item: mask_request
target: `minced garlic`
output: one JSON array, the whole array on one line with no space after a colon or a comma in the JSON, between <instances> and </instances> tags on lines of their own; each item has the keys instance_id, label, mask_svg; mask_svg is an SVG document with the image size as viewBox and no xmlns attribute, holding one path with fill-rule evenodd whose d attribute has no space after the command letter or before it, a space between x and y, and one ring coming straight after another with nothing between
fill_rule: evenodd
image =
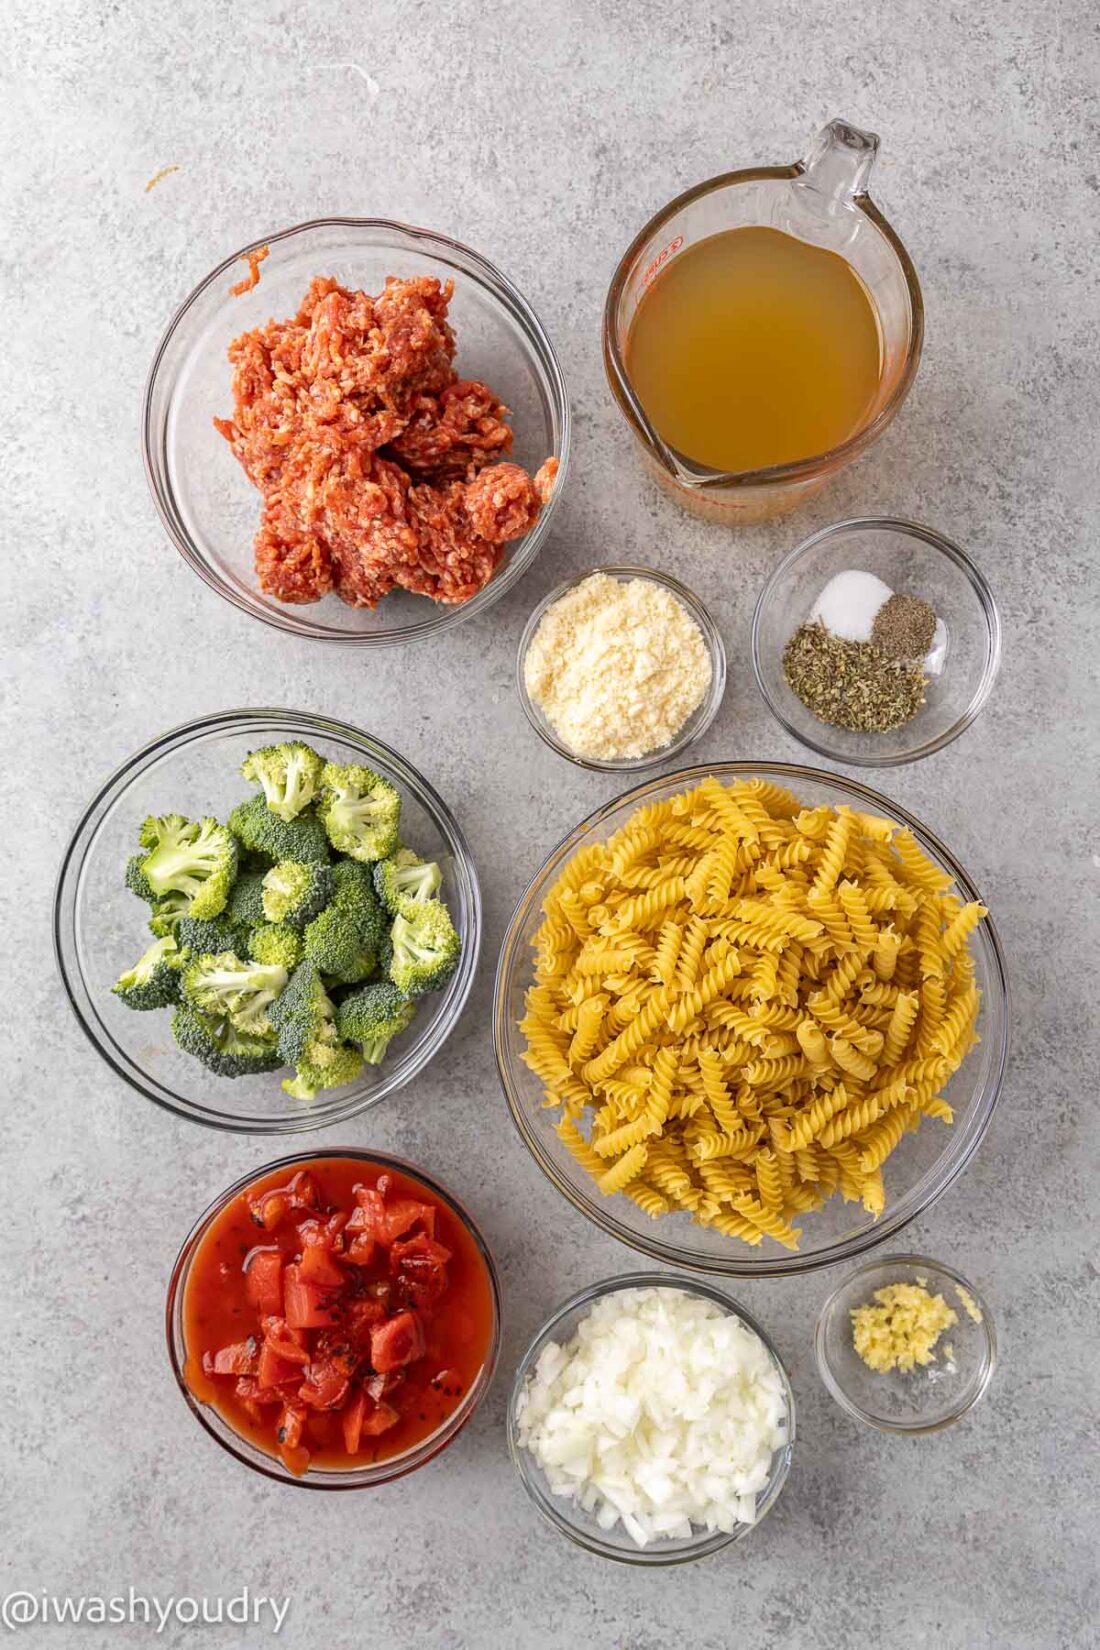
<instances>
[{"instance_id":1,"label":"minced garlic","mask_svg":"<svg viewBox=\"0 0 1100 1650\"><path fill-rule=\"evenodd\" d=\"M713 677L710 656L702 632L681 602L666 588L642 576L623 581L599 572L585 579L548 608L531 639L524 666L525 686L564 744L578 756L602 760L640 758L669 744L704 698Z\"/></svg>"},{"instance_id":2,"label":"minced garlic","mask_svg":"<svg viewBox=\"0 0 1100 1650\"><path fill-rule=\"evenodd\" d=\"M932 1295L922 1285L915 1283L894 1283L874 1291L874 1302L851 1310L854 1348L867 1366L877 1372L886 1373L896 1369L907 1372L935 1361L934 1347L943 1331L958 1322L958 1316L940 1294Z\"/></svg>"}]
</instances>

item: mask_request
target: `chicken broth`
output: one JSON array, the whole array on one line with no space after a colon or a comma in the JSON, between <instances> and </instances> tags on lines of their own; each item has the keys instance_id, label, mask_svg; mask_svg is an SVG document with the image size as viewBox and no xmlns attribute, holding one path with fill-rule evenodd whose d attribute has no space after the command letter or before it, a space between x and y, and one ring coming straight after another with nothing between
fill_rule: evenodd
<instances>
[{"instance_id":1,"label":"chicken broth","mask_svg":"<svg viewBox=\"0 0 1100 1650\"><path fill-rule=\"evenodd\" d=\"M879 385L883 357L876 310L861 280L844 258L771 228L751 226L720 233L684 249L664 269L641 299L626 342L626 372L647 415L665 443L689 460L719 471L741 472L819 456L853 436L867 420Z\"/></svg>"}]
</instances>

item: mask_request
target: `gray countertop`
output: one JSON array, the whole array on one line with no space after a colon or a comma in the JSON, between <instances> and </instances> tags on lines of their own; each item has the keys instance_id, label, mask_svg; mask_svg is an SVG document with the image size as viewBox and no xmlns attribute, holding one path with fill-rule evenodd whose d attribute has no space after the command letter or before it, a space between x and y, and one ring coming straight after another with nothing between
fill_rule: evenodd
<instances>
[{"instance_id":1,"label":"gray countertop","mask_svg":"<svg viewBox=\"0 0 1100 1650\"><path fill-rule=\"evenodd\" d=\"M7 301L0 490L5 565L5 1085L5 1353L0 1363L2 1588L56 1594L291 1595L280 1642L293 1646L624 1647L1045 1650L1096 1643L1096 1504L1090 1505L1086 1413L1096 1396L1096 884L1097 323L1097 14L1087 0L946 7L779 0L767 7L606 3L289 5L14 0L6 15L3 284ZM799 1403L799 1439L789 1485L769 1522L737 1547L698 1566L645 1574L584 1556L543 1526L511 1473L502 1430L510 1374L533 1329L565 1294L636 1259L592 1227L539 1175L509 1122L493 1066L488 1025L494 956L518 893L551 844L622 785L561 762L526 726L512 684L515 645L530 606L557 580L598 561L631 559L675 570L710 604L731 655L728 694L698 756L810 760L769 718L752 685L747 649L752 601L776 557L821 524L864 513L904 514L942 529L972 551L994 587L1006 626L1003 673L983 718L947 751L877 781L951 844L996 913L1012 970L1014 1054L999 1109L976 1161L906 1238L957 1265L987 1292L1000 1326L1002 1363L986 1401L955 1430L912 1442L862 1432L829 1400L813 1369L812 1327L833 1275L737 1286L788 1358ZM172 1386L161 1338L165 1281L181 1235L218 1189L279 1153L272 1139L223 1137L169 1117L127 1090L83 1040L65 1005L50 953L50 889L67 834L100 778L159 731L203 713L257 702L327 711L381 733L429 777L460 817L480 866L488 922L482 965L460 1027L414 1086L316 1145L374 1144L435 1168L478 1210L502 1269L507 1318L500 1372L474 1423L441 1461L406 1481L368 1495L309 1497L249 1475L200 1432ZM435 644L363 657L298 641L245 618L200 583L165 541L146 492L137 437L141 387L160 328L193 283L237 245L304 218L340 213L390 216L443 229L496 260L534 304L561 354L576 420L573 475L541 561L499 605ZM874 193L915 257L928 307L926 353L912 397L881 444L798 516L736 533L690 520L643 478L602 376L598 318L613 263L645 218L680 188L735 165L791 159L833 114L882 133ZM139 1643L154 1628L33 1626L24 1643ZM266 1629L171 1623L162 1643L267 1643Z\"/></svg>"}]
</instances>

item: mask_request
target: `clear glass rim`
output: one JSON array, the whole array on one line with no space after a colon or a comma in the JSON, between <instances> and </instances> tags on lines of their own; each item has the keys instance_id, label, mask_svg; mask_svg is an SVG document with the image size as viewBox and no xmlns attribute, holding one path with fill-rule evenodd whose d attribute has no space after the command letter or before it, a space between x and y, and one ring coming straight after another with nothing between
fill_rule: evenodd
<instances>
[{"instance_id":1,"label":"clear glass rim","mask_svg":"<svg viewBox=\"0 0 1100 1650\"><path fill-rule=\"evenodd\" d=\"M820 1378L833 1399L851 1417L880 1431L898 1435L926 1435L944 1430L967 1414L985 1395L997 1366L998 1348L994 1320L984 1296L968 1279L947 1263L917 1253L897 1253L882 1256L861 1266L835 1288L823 1305L817 1319L814 1340L815 1357ZM862 1279L881 1269L901 1266L918 1267L930 1274L938 1274L965 1289L980 1310L985 1352L976 1379L948 1413L933 1422L900 1422L878 1415L859 1404L836 1378L826 1352L827 1325L842 1296Z\"/></svg>"},{"instance_id":2,"label":"clear glass rim","mask_svg":"<svg viewBox=\"0 0 1100 1650\"><path fill-rule=\"evenodd\" d=\"M148 487L162 527L184 561L210 587L239 610L272 627L307 639L349 647L391 646L423 640L459 625L493 604L529 569L542 547L568 475L571 439L571 417L564 375L549 337L528 301L495 265L465 244L443 234L389 219L340 216L312 219L255 239L225 258L191 290L173 314L156 347L143 392L141 420L142 457ZM294 605L270 610L223 579L194 542L175 503L163 455L168 415L156 416L155 401L168 351L189 314L208 289L260 248L275 246L312 232L341 229L407 238L492 292L521 330L561 429L556 482L532 529L482 590L464 604L431 604L433 610L424 620L382 631L355 633L309 620ZM167 407L172 406L173 390L167 390Z\"/></svg>"},{"instance_id":3,"label":"clear glass rim","mask_svg":"<svg viewBox=\"0 0 1100 1650\"><path fill-rule=\"evenodd\" d=\"M702 600L676 577L654 568L630 564L605 564L589 568L555 587L542 598L529 616L517 647L515 677L518 696L527 720L546 745L575 766L589 771L631 773L652 769L677 756L701 738L710 727L722 703L726 684L727 664L724 644L719 630ZM528 693L524 675L527 652L539 623L553 604L585 580L599 573L620 580L640 578L664 588L680 601L701 630L711 662L711 681L705 697L670 744L640 758L602 759L578 755L562 742Z\"/></svg>"},{"instance_id":4,"label":"clear glass rim","mask_svg":"<svg viewBox=\"0 0 1100 1650\"><path fill-rule=\"evenodd\" d=\"M701 481L694 483L712 491L767 486L783 482L809 479L848 463L873 443L892 421L912 386L922 353L924 330L924 308L920 285L913 262L901 240L867 193L851 197L848 204L867 218L888 243L901 268L909 299L910 337L905 361L890 397L872 420L848 439L824 453L788 463L741 472L719 472L695 465ZM806 173L803 161L784 166L742 168L707 179L678 195L649 219L630 244L615 269L604 306L603 323L603 350L605 373L616 402L639 440L652 452L653 444L646 417L631 385L617 337L616 314L629 274L646 243L676 214L708 194L744 183L769 180L792 180ZM676 478L686 485L692 485L682 475Z\"/></svg>"},{"instance_id":5,"label":"clear glass rim","mask_svg":"<svg viewBox=\"0 0 1100 1650\"><path fill-rule=\"evenodd\" d=\"M211 714L173 727L133 753L111 773L84 808L65 849L55 885L52 922L55 961L69 1005L82 1031L108 1066L133 1089L169 1112L213 1129L244 1134L301 1134L342 1122L374 1106L409 1083L436 1055L460 1018L476 976L482 929L482 902L475 863L461 828L434 788L400 754L362 730L333 718L277 707L250 707ZM309 1109L268 1118L215 1110L184 1099L158 1082L102 1035L91 989L84 976L74 932L79 882L87 855L102 820L157 758L179 750L214 733L242 733L275 721L302 737L333 737L359 748L368 757L381 757L433 820L445 840L455 867L455 896L467 927L458 967L432 1025L370 1093L338 1098L342 1091L332 1090L333 1099L314 1101Z\"/></svg>"},{"instance_id":6,"label":"clear glass rim","mask_svg":"<svg viewBox=\"0 0 1100 1650\"><path fill-rule=\"evenodd\" d=\"M952 1133L953 1154L945 1152L907 1195L913 1201L908 1208L904 1196L872 1225L817 1250L758 1257L753 1254L704 1255L631 1228L561 1175L525 1109L511 1073L505 1043L507 987L525 920L539 890L585 835L626 803L643 804L656 789L673 784L689 788L709 775L732 779L760 776L797 785L801 780L841 788L870 811L884 812L912 831L921 845L935 854L970 901L981 899L972 881L948 848L905 808L855 779L797 764L739 761L711 763L657 776L603 804L560 840L524 887L503 938L494 982L493 1003L494 1050L498 1075L514 1125L539 1169L572 1206L608 1235L657 1261L723 1277L769 1277L806 1273L846 1261L879 1247L933 1205L967 1167L988 1129L1002 1087L1009 1053L1010 993L1001 941L991 915L980 925L988 951L991 994L1002 1003L1000 1034L982 1100L966 1123L967 1133Z\"/></svg>"},{"instance_id":7,"label":"clear glass rim","mask_svg":"<svg viewBox=\"0 0 1100 1650\"><path fill-rule=\"evenodd\" d=\"M583 1549L616 1562L653 1567L676 1565L706 1557L738 1541L757 1529L778 1499L789 1473L796 1436L796 1414L794 1394L787 1368L767 1331L747 1309L721 1288L702 1279L681 1277L671 1273L642 1271L608 1277L586 1287L557 1307L536 1331L520 1361L513 1380L507 1415L507 1443L512 1464L531 1501L547 1522ZM714 1302L756 1334L765 1347L782 1381L787 1414L787 1439L758 1503L758 1513L752 1524L739 1525L733 1532L700 1533L699 1539L678 1548L623 1549L601 1540L598 1536L579 1527L564 1509L574 1503L543 1493L526 1468L526 1452L517 1440L516 1407L529 1373L542 1350L568 1316L609 1295L641 1288L671 1288Z\"/></svg>"},{"instance_id":8,"label":"clear glass rim","mask_svg":"<svg viewBox=\"0 0 1100 1650\"><path fill-rule=\"evenodd\" d=\"M1002 629L997 604L986 578L971 557L955 542L925 525L901 517L865 517L849 519L820 529L794 547L771 572L761 590L754 609L751 627L751 664L756 685L769 711L786 731L803 746L844 765L874 768L901 767L935 753L954 741L977 719L987 702L999 672L1002 648ZM878 530L916 538L951 561L965 576L976 596L986 624L986 651L981 677L967 707L945 731L902 753L881 753L843 750L829 743L827 736L815 737L792 721L768 689L761 657L761 632L766 612L781 582L803 557L827 541L847 532Z\"/></svg>"},{"instance_id":9,"label":"clear glass rim","mask_svg":"<svg viewBox=\"0 0 1100 1650\"><path fill-rule=\"evenodd\" d=\"M165 1306L165 1329L169 1364L183 1398L206 1432L232 1457L271 1480L310 1490L346 1490L369 1488L402 1477L438 1455L470 1420L490 1387L499 1355L502 1336L502 1297L498 1273L489 1247L473 1216L457 1197L419 1167L393 1155L348 1146L340 1149L304 1151L282 1157L244 1175L215 1199L197 1219L180 1248L170 1275ZM183 1300L192 1262L208 1226L231 1200L268 1174L330 1159L351 1159L384 1169L392 1169L420 1183L448 1207L469 1233L485 1266L493 1309L493 1331L483 1366L462 1403L434 1433L397 1457L346 1470L322 1469L298 1477L277 1458L249 1445L217 1411L193 1397L184 1378L185 1349L182 1322Z\"/></svg>"}]
</instances>

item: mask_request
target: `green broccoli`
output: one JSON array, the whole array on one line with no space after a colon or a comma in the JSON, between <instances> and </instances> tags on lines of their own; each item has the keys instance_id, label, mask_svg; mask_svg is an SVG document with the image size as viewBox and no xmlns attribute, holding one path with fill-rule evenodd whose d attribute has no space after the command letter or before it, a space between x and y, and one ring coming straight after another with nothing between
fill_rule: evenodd
<instances>
[{"instance_id":1,"label":"green broccoli","mask_svg":"<svg viewBox=\"0 0 1100 1650\"><path fill-rule=\"evenodd\" d=\"M378 948L385 932L385 918L373 889L370 873L365 866L350 860L337 863L333 868L334 892L330 903L305 929L305 954L325 976L347 985L367 978L377 966Z\"/></svg>"},{"instance_id":2,"label":"green broccoli","mask_svg":"<svg viewBox=\"0 0 1100 1650\"><path fill-rule=\"evenodd\" d=\"M399 914L394 920L391 932L393 948L390 976L393 982L405 995L416 996L441 989L451 977L457 965L461 942L444 905L439 900L431 900L414 908L411 915Z\"/></svg>"},{"instance_id":3,"label":"green broccoli","mask_svg":"<svg viewBox=\"0 0 1100 1650\"><path fill-rule=\"evenodd\" d=\"M198 1059L219 1077L234 1078L277 1070L283 1062L277 1048L271 1041L242 1034L226 1020L204 1015L186 1003L181 1003L173 1015L172 1030L176 1043L182 1051Z\"/></svg>"},{"instance_id":4,"label":"green broccoli","mask_svg":"<svg viewBox=\"0 0 1100 1650\"><path fill-rule=\"evenodd\" d=\"M162 1008L178 1001L180 993L180 965L183 959L175 939L169 935L155 940L133 966L122 974L112 988L113 993L129 1008L143 1011Z\"/></svg>"},{"instance_id":5,"label":"green broccoli","mask_svg":"<svg viewBox=\"0 0 1100 1650\"><path fill-rule=\"evenodd\" d=\"M326 865L330 859L329 843L323 826L313 814L305 813L290 821L283 820L269 810L263 796L254 796L234 809L228 819L229 830L250 853L261 855L270 863L286 860Z\"/></svg>"},{"instance_id":6,"label":"green broccoli","mask_svg":"<svg viewBox=\"0 0 1100 1650\"><path fill-rule=\"evenodd\" d=\"M260 749L249 754L241 767L242 777L262 787L268 809L285 822L293 821L314 799L319 788L324 759L303 742L286 742Z\"/></svg>"},{"instance_id":7,"label":"green broccoli","mask_svg":"<svg viewBox=\"0 0 1100 1650\"><path fill-rule=\"evenodd\" d=\"M282 1086L285 1092L297 1100L312 1101L320 1090L340 1087L355 1080L363 1066L363 1056L358 1049L348 1045L338 1045L331 1063L321 1068L307 1061L298 1066L295 1078L283 1080Z\"/></svg>"},{"instance_id":8,"label":"green broccoli","mask_svg":"<svg viewBox=\"0 0 1100 1650\"><path fill-rule=\"evenodd\" d=\"M248 944L249 953L254 960L262 964L281 966L289 972L301 961L303 954L303 942L301 933L287 924L262 924L252 930Z\"/></svg>"},{"instance_id":9,"label":"green broccoli","mask_svg":"<svg viewBox=\"0 0 1100 1650\"><path fill-rule=\"evenodd\" d=\"M360 1045L366 1062L375 1066L381 1062L392 1039L405 1029L415 1015L417 1003L404 997L390 981L381 981L362 987L344 998L337 1008L336 1016L337 1028L342 1038Z\"/></svg>"},{"instance_id":10,"label":"green broccoli","mask_svg":"<svg viewBox=\"0 0 1100 1650\"><path fill-rule=\"evenodd\" d=\"M228 952L239 952L247 947L248 930L230 921L226 913L220 917L203 921L190 916L182 916L176 925L175 936L177 944L192 957Z\"/></svg>"},{"instance_id":11,"label":"green broccoli","mask_svg":"<svg viewBox=\"0 0 1100 1650\"><path fill-rule=\"evenodd\" d=\"M410 914L410 908L437 896L442 882L440 867L435 862L424 862L410 848L400 847L395 853L373 866L374 886L384 906L394 915L401 913Z\"/></svg>"},{"instance_id":12,"label":"green broccoli","mask_svg":"<svg viewBox=\"0 0 1100 1650\"><path fill-rule=\"evenodd\" d=\"M281 861L269 870L263 878L262 904L265 918L271 923L287 923L300 928L322 911L332 897L334 889L333 874L328 864Z\"/></svg>"},{"instance_id":13,"label":"green broccoli","mask_svg":"<svg viewBox=\"0 0 1100 1650\"><path fill-rule=\"evenodd\" d=\"M340 1048L334 1006L325 989L318 969L307 959L295 969L286 988L270 1007L269 1018L277 1036L280 1055L283 1063L297 1067L309 1066L326 1067L334 1063Z\"/></svg>"},{"instance_id":14,"label":"green broccoli","mask_svg":"<svg viewBox=\"0 0 1100 1650\"><path fill-rule=\"evenodd\" d=\"M187 894L176 891L154 900L148 926L154 935L160 937L176 935L180 923L190 910L191 902Z\"/></svg>"},{"instance_id":15,"label":"green broccoli","mask_svg":"<svg viewBox=\"0 0 1100 1650\"><path fill-rule=\"evenodd\" d=\"M252 960L242 960L231 951L218 954L207 954L189 962L184 970L182 984L184 997L196 1008L211 1017L227 1017L236 1029L252 1037L275 1039L267 1010L287 985L287 969L277 965L264 965Z\"/></svg>"},{"instance_id":16,"label":"green broccoli","mask_svg":"<svg viewBox=\"0 0 1100 1650\"><path fill-rule=\"evenodd\" d=\"M326 762L322 771L322 789L316 811L333 847L355 860L373 862L387 857L397 847L401 802L400 795L393 785L365 766Z\"/></svg>"},{"instance_id":17,"label":"green broccoli","mask_svg":"<svg viewBox=\"0 0 1100 1650\"><path fill-rule=\"evenodd\" d=\"M146 817L139 833L139 840L147 852L141 863L141 870L154 896L159 899L171 893L181 893L189 898L188 914L201 918L216 916L224 909L237 870L238 848L234 837L212 817L204 817L200 822L191 822L179 814Z\"/></svg>"},{"instance_id":18,"label":"green broccoli","mask_svg":"<svg viewBox=\"0 0 1100 1650\"><path fill-rule=\"evenodd\" d=\"M126 887L138 897L151 905L155 904L156 896L143 870L145 855L141 853L133 856L127 862L124 879Z\"/></svg>"},{"instance_id":19,"label":"green broccoli","mask_svg":"<svg viewBox=\"0 0 1100 1650\"><path fill-rule=\"evenodd\" d=\"M250 930L266 921L263 904L263 876L267 873L265 868L260 870L242 872L238 877L229 896L224 919L240 929Z\"/></svg>"}]
</instances>

